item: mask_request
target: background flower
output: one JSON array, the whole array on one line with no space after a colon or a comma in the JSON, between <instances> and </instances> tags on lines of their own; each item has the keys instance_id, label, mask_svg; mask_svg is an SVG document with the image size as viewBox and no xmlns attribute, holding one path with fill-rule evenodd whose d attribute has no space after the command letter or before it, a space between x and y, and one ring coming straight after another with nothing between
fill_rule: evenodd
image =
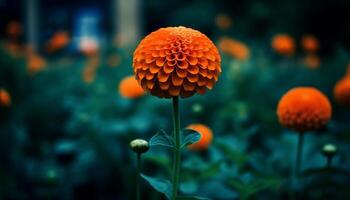
<instances>
[{"instance_id":1,"label":"background flower","mask_svg":"<svg viewBox=\"0 0 350 200\"><path fill-rule=\"evenodd\" d=\"M212 142L213 138L213 133L211 129L207 126L203 124L191 124L186 127L188 129L190 129L198 132L201 136L200 140L195 143L188 146L189 149L194 150L205 150L209 147Z\"/></svg>"},{"instance_id":2,"label":"background flower","mask_svg":"<svg viewBox=\"0 0 350 200\"><path fill-rule=\"evenodd\" d=\"M277 110L277 114L279 119L280 124L286 127L294 130L301 133L307 131L319 130L324 127L331 117L332 111L331 105L327 97L315 88L309 87L298 87L290 90L285 94L283 95L278 104Z\"/></svg>"}]
</instances>

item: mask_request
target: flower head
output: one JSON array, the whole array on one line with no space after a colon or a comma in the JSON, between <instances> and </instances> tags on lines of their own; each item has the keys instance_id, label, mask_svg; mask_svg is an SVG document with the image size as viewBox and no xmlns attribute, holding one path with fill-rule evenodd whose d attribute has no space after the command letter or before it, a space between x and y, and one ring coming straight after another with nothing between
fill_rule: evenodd
<instances>
[{"instance_id":1,"label":"flower head","mask_svg":"<svg viewBox=\"0 0 350 200\"><path fill-rule=\"evenodd\" d=\"M322 149L322 154L327 157L331 157L335 155L337 151L337 147L335 145L331 144L325 144Z\"/></svg>"},{"instance_id":2,"label":"flower head","mask_svg":"<svg viewBox=\"0 0 350 200\"><path fill-rule=\"evenodd\" d=\"M315 69L319 67L321 63L320 59L317 55L313 54L308 54L304 57L303 62L303 64L307 67L311 69Z\"/></svg>"},{"instance_id":3,"label":"flower head","mask_svg":"<svg viewBox=\"0 0 350 200\"><path fill-rule=\"evenodd\" d=\"M147 152L149 149L149 144L146 140L140 139L135 139L130 142L130 146L133 151L137 153L142 153L140 154Z\"/></svg>"},{"instance_id":4,"label":"flower head","mask_svg":"<svg viewBox=\"0 0 350 200\"><path fill-rule=\"evenodd\" d=\"M279 119L280 124L288 128L292 129L301 133L307 131L318 130L325 126L328 121L330 120L332 112L331 104L326 96L318 90L312 87L297 87L290 90L285 94L283 95L278 104L277 110L277 114Z\"/></svg>"},{"instance_id":5,"label":"flower head","mask_svg":"<svg viewBox=\"0 0 350 200\"><path fill-rule=\"evenodd\" d=\"M278 54L289 56L293 54L295 50L295 44L294 39L290 36L286 34L278 34L274 36L272 40L272 47Z\"/></svg>"},{"instance_id":6,"label":"flower head","mask_svg":"<svg viewBox=\"0 0 350 200\"><path fill-rule=\"evenodd\" d=\"M70 40L68 33L64 31L57 31L48 42L46 48L47 46L47 51L51 53L52 52L59 50L65 47L69 44Z\"/></svg>"},{"instance_id":7,"label":"flower head","mask_svg":"<svg viewBox=\"0 0 350 200\"><path fill-rule=\"evenodd\" d=\"M340 104L350 108L350 76L346 76L336 83L335 87L333 92L336 102Z\"/></svg>"},{"instance_id":8,"label":"flower head","mask_svg":"<svg viewBox=\"0 0 350 200\"><path fill-rule=\"evenodd\" d=\"M28 56L27 61L27 73L28 71L29 75L33 75L45 69L46 65L46 61L40 55L33 53L32 53Z\"/></svg>"},{"instance_id":9,"label":"flower head","mask_svg":"<svg viewBox=\"0 0 350 200\"><path fill-rule=\"evenodd\" d=\"M217 49L210 39L200 32L193 29L179 26L181 27L173 27L161 28L145 37L140 43L134 52L133 63L134 72L137 80L145 91L149 91L152 95L164 98L169 98L177 96L185 97L189 97L196 93L204 94L207 89L212 89L214 85L217 81L218 77L221 72L221 58Z\"/></svg>"},{"instance_id":10,"label":"flower head","mask_svg":"<svg viewBox=\"0 0 350 200\"><path fill-rule=\"evenodd\" d=\"M227 29L231 27L232 25L232 21L230 17L228 15L224 14L218 14L215 19L215 22L218 28L223 29Z\"/></svg>"},{"instance_id":11,"label":"flower head","mask_svg":"<svg viewBox=\"0 0 350 200\"><path fill-rule=\"evenodd\" d=\"M17 21L10 21L7 25L6 29L6 33L11 37L18 37L22 32L22 28L21 24Z\"/></svg>"},{"instance_id":12,"label":"flower head","mask_svg":"<svg viewBox=\"0 0 350 200\"><path fill-rule=\"evenodd\" d=\"M248 59L250 55L250 51L246 44L234 39L224 37L220 39L219 46L220 50L236 59L240 60L244 60Z\"/></svg>"},{"instance_id":13,"label":"flower head","mask_svg":"<svg viewBox=\"0 0 350 200\"><path fill-rule=\"evenodd\" d=\"M143 96L145 93L141 86L139 84L136 80L134 76L130 75L132 76L125 77L119 84L119 94L125 98L134 99Z\"/></svg>"},{"instance_id":14,"label":"flower head","mask_svg":"<svg viewBox=\"0 0 350 200\"><path fill-rule=\"evenodd\" d=\"M9 93L4 89L0 89L0 106L7 107L9 107L11 104L11 98Z\"/></svg>"},{"instance_id":15,"label":"flower head","mask_svg":"<svg viewBox=\"0 0 350 200\"><path fill-rule=\"evenodd\" d=\"M313 53L311 52L316 52L319 48L319 43L316 37L312 35L304 35L303 37L302 35L301 44L303 49L308 52Z\"/></svg>"},{"instance_id":16,"label":"flower head","mask_svg":"<svg viewBox=\"0 0 350 200\"><path fill-rule=\"evenodd\" d=\"M201 136L200 140L188 146L189 149L194 150L203 150L207 149L212 142L213 138L213 133L211 129L207 126L202 124L192 124L188 126L185 128L193 130L198 132Z\"/></svg>"}]
</instances>

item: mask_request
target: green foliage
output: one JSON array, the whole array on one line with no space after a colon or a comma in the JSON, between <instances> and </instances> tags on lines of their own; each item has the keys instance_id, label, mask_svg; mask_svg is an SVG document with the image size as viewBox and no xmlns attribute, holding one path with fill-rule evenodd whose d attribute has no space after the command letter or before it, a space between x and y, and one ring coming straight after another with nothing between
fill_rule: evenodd
<instances>
[{"instance_id":1,"label":"green foliage","mask_svg":"<svg viewBox=\"0 0 350 200\"><path fill-rule=\"evenodd\" d=\"M143 174L141 174L141 177L147 181L155 190L163 194L169 199L171 199L172 195L172 185L170 181L157 178L153 178L149 176L147 176Z\"/></svg>"}]
</instances>

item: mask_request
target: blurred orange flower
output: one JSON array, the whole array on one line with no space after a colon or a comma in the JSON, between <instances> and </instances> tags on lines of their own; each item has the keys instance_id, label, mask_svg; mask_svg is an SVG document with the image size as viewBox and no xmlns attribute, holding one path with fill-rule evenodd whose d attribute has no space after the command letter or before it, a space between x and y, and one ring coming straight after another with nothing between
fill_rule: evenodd
<instances>
[{"instance_id":1,"label":"blurred orange flower","mask_svg":"<svg viewBox=\"0 0 350 200\"><path fill-rule=\"evenodd\" d=\"M107 65L110 67L116 67L120 64L121 60L121 58L118 54L115 54L108 56L107 61Z\"/></svg>"},{"instance_id":2,"label":"blurred orange flower","mask_svg":"<svg viewBox=\"0 0 350 200\"><path fill-rule=\"evenodd\" d=\"M244 60L248 59L250 55L250 51L246 44L243 43L237 40L225 37L224 37L220 39L219 43L219 47L222 52L226 53L234 58L238 59L239 60Z\"/></svg>"},{"instance_id":3,"label":"blurred orange flower","mask_svg":"<svg viewBox=\"0 0 350 200\"><path fill-rule=\"evenodd\" d=\"M5 45L6 50L13 56L16 57L18 57L22 55L22 50L23 50L21 46L16 42L12 41L8 41L10 42L6 42Z\"/></svg>"},{"instance_id":4,"label":"blurred orange flower","mask_svg":"<svg viewBox=\"0 0 350 200\"><path fill-rule=\"evenodd\" d=\"M82 75L83 81L88 84L93 82L95 79L97 68L99 67L100 63L100 58L97 56L92 56L91 58L90 56L86 65L83 70Z\"/></svg>"},{"instance_id":5,"label":"blurred orange flower","mask_svg":"<svg viewBox=\"0 0 350 200\"><path fill-rule=\"evenodd\" d=\"M346 76L336 83L333 93L334 93L334 98L338 104L343 105L350 108L350 76Z\"/></svg>"},{"instance_id":6,"label":"blurred orange flower","mask_svg":"<svg viewBox=\"0 0 350 200\"><path fill-rule=\"evenodd\" d=\"M181 27L175 27L161 28L145 37L140 43L134 52L133 65L136 78L144 90L150 91L151 94L162 98L169 98L179 96L185 98L194 95L195 93L204 94L207 89L212 89L218 78L221 71L221 58L217 49L210 39L200 32L193 29L180 26Z\"/></svg>"},{"instance_id":7,"label":"blurred orange flower","mask_svg":"<svg viewBox=\"0 0 350 200\"><path fill-rule=\"evenodd\" d=\"M119 92L121 96L125 98L132 99L138 98L144 95L145 93L145 92L139 84L135 78L136 77L132 75L124 78L123 78L119 84Z\"/></svg>"},{"instance_id":8,"label":"blurred orange flower","mask_svg":"<svg viewBox=\"0 0 350 200\"><path fill-rule=\"evenodd\" d=\"M274 36L272 40L272 48L278 53L282 55L290 56L290 55L294 54L295 48L295 44L294 39L290 36L286 34L278 34Z\"/></svg>"},{"instance_id":9,"label":"blurred orange flower","mask_svg":"<svg viewBox=\"0 0 350 200\"><path fill-rule=\"evenodd\" d=\"M315 88L311 87L297 87L288 91L287 93L283 95L278 104L277 110L277 114L279 121L281 125L301 133L308 131L318 130L322 128L330 120L332 112L332 108L330 103L328 99L325 95Z\"/></svg>"},{"instance_id":10,"label":"blurred orange flower","mask_svg":"<svg viewBox=\"0 0 350 200\"><path fill-rule=\"evenodd\" d=\"M311 69L314 69L319 67L321 62L319 57L317 55L313 54L307 54L304 58L303 62L305 66L306 66Z\"/></svg>"},{"instance_id":11,"label":"blurred orange flower","mask_svg":"<svg viewBox=\"0 0 350 200\"><path fill-rule=\"evenodd\" d=\"M0 105L4 107L9 107L11 104L11 99L10 95L6 90L1 88L0 91Z\"/></svg>"},{"instance_id":12,"label":"blurred orange flower","mask_svg":"<svg viewBox=\"0 0 350 200\"><path fill-rule=\"evenodd\" d=\"M223 29L227 29L231 27L232 25L232 21L230 17L228 15L224 14L218 14L215 19L215 22L218 28Z\"/></svg>"},{"instance_id":13,"label":"blurred orange flower","mask_svg":"<svg viewBox=\"0 0 350 200\"><path fill-rule=\"evenodd\" d=\"M42 57L37 54L33 53L29 54L29 55L27 59L27 73L28 71L29 75L33 75L42 70L46 67L46 62Z\"/></svg>"},{"instance_id":14,"label":"blurred orange flower","mask_svg":"<svg viewBox=\"0 0 350 200\"><path fill-rule=\"evenodd\" d=\"M48 42L46 47L48 52L51 53L61 49L65 47L69 44L70 40L68 33L65 31L57 31Z\"/></svg>"},{"instance_id":15,"label":"blurred orange flower","mask_svg":"<svg viewBox=\"0 0 350 200\"><path fill-rule=\"evenodd\" d=\"M207 126L203 124L192 124L188 126L185 128L193 130L198 132L201 136L200 140L188 146L189 149L194 150L203 150L208 149L208 148L212 142L213 138L213 133L211 129Z\"/></svg>"},{"instance_id":16,"label":"blurred orange flower","mask_svg":"<svg viewBox=\"0 0 350 200\"><path fill-rule=\"evenodd\" d=\"M315 36L311 35L303 35L301 40L301 44L303 49L308 52L316 52L319 48L319 42L317 38Z\"/></svg>"},{"instance_id":17,"label":"blurred orange flower","mask_svg":"<svg viewBox=\"0 0 350 200\"><path fill-rule=\"evenodd\" d=\"M6 31L7 35L9 35L11 37L18 37L22 32L22 27L20 23L16 21L11 21L7 24Z\"/></svg>"}]
</instances>

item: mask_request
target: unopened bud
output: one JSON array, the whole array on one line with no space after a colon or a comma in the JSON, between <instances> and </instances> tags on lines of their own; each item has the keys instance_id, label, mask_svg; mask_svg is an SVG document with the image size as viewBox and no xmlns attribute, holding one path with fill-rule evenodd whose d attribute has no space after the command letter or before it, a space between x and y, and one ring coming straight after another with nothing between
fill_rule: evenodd
<instances>
[{"instance_id":1,"label":"unopened bud","mask_svg":"<svg viewBox=\"0 0 350 200\"><path fill-rule=\"evenodd\" d=\"M147 141L142 139L135 139L130 142L130 146L133 151L137 153L144 153L148 151L149 149L149 145Z\"/></svg>"},{"instance_id":2,"label":"unopened bud","mask_svg":"<svg viewBox=\"0 0 350 200\"><path fill-rule=\"evenodd\" d=\"M335 145L331 144L327 144L323 146L322 150L322 154L327 157L331 157L335 155L337 151L337 149Z\"/></svg>"}]
</instances>

